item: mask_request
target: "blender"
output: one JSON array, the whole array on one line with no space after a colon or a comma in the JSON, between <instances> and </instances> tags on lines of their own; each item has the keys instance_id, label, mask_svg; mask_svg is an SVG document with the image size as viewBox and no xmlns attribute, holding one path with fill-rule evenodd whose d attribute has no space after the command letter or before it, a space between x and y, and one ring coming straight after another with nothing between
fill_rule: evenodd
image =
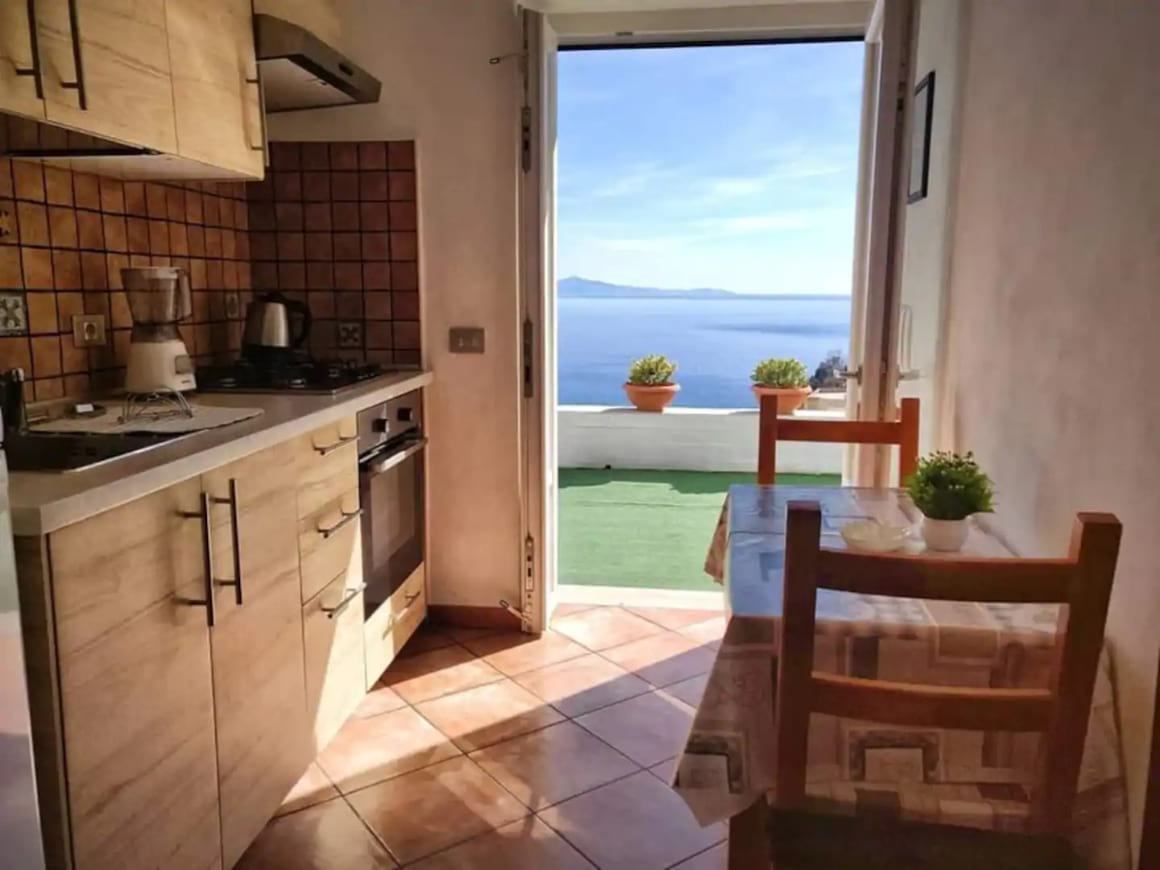
<instances>
[{"instance_id":1,"label":"blender","mask_svg":"<svg viewBox=\"0 0 1160 870\"><path fill-rule=\"evenodd\" d=\"M187 349L178 332L177 323L191 313L190 277L184 270L174 267L135 267L121 269L133 323L124 389L130 394L178 393L195 389L194 366Z\"/></svg>"}]
</instances>

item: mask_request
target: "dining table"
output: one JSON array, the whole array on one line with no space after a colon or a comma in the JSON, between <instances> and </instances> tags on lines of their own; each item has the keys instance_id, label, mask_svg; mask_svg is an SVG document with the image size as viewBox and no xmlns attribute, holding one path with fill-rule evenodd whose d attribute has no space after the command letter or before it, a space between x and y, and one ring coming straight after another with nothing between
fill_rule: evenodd
<instances>
[{"instance_id":1,"label":"dining table","mask_svg":"<svg viewBox=\"0 0 1160 870\"><path fill-rule=\"evenodd\" d=\"M761 799L776 784L773 675L778 659L787 504L796 500L816 501L821 509L823 548L845 549L841 527L858 519L910 528L903 550L935 556L957 556L926 551L916 528L921 516L902 490L882 488L736 485L730 488L707 554L705 571L724 584L726 624L684 747L674 770L672 785L702 825L763 813ZM933 728L901 727L814 714L810 720L806 797L842 806L850 813L998 830L1017 830L1027 817L1040 737L1037 733L988 733ZM816 603L815 668L840 675L976 688L1045 688L1050 677L1059 606L918 600L821 590ZM1121 744L1110 658L1105 648L1096 680L1070 840L1093 869L1130 870L1131 856ZM1018 558L998 523L973 520L961 556Z\"/></svg>"}]
</instances>

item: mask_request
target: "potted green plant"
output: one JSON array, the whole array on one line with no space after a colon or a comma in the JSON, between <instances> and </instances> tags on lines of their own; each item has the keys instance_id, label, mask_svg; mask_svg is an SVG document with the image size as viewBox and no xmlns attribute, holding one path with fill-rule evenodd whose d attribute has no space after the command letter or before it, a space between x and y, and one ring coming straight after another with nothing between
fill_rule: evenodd
<instances>
[{"instance_id":1,"label":"potted green plant","mask_svg":"<svg viewBox=\"0 0 1160 870\"><path fill-rule=\"evenodd\" d=\"M769 358L759 362L750 377L753 382L752 389L759 399L765 395L775 395L777 399L777 409L779 414L790 414L802 405L810 394L809 377L807 369L801 361L791 358Z\"/></svg>"},{"instance_id":2,"label":"potted green plant","mask_svg":"<svg viewBox=\"0 0 1160 870\"><path fill-rule=\"evenodd\" d=\"M629 399L639 411L660 412L675 399L679 386L671 380L678 366L663 355L648 355L633 361L630 366L624 389Z\"/></svg>"},{"instance_id":3,"label":"potted green plant","mask_svg":"<svg viewBox=\"0 0 1160 870\"><path fill-rule=\"evenodd\" d=\"M976 513L993 511L993 484L987 475L983 472L970 452L962 455L951 452L936 452L919 460L915 473L906 480L906 490L913 503L923 515L922 534L929 550L952 552L960 550L966 541L968 530L967 518Z\"/></svg>"}]
</instances>

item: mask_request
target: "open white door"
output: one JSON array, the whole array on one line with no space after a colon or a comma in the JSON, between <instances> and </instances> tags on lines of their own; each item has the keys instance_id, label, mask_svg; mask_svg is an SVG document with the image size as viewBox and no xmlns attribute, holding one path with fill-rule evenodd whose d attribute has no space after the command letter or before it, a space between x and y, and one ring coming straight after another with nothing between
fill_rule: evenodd
<instances>
[{"instance_id":1,"label":"open white door","mask_svg":"<svg viewBox=\"0 0 1160 870\"><path fill-rule=\"evenodd\" d=\"M557 537L556 328L556 70L558 41L544 14L523 9L525 74L520 202L520 288L523 323L523 393L521 422L524 478L524 573L520 608L525 632L539 633L547 629L554 606L557 577Z\"/></svg>"},{"instance_id":2,"label":"open white door","mask_svg":"<svg viewBox=\"0 0 1160 870\"><path fill-rule=\"evenodd\" d=\"M877 0L866 35L861 147L857 195L849 377L847 383L847 418L867 420L892 419L896 402L897 359L895 354L898 313L898 282L902 247L905 153L903 96L907 89L910 48L909 42L912 8L910 0ZM864 486L885 484L889 478L891 452L885 448L851 446L847 451L843 477L844 483Z\"/></svg>"}]
</instances>

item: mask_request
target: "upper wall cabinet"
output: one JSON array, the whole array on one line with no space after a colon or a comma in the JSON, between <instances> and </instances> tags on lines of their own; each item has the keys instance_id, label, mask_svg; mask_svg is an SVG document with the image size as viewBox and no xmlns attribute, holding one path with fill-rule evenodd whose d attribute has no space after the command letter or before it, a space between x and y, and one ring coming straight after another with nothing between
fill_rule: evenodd
<instances>
[{"instance_id":1,"label":"upper wall cabinet","mask_svg":"<svg viewBox=\"0 0 1160 870\"><path fill-rule=\"evenodd\" d=\"M36 34L35 11L28 3L4 1L0 6L0 106L7 107L12 111L38 119L44 119L46 111L36 49Z\"/></svg>"}]
</instances>

